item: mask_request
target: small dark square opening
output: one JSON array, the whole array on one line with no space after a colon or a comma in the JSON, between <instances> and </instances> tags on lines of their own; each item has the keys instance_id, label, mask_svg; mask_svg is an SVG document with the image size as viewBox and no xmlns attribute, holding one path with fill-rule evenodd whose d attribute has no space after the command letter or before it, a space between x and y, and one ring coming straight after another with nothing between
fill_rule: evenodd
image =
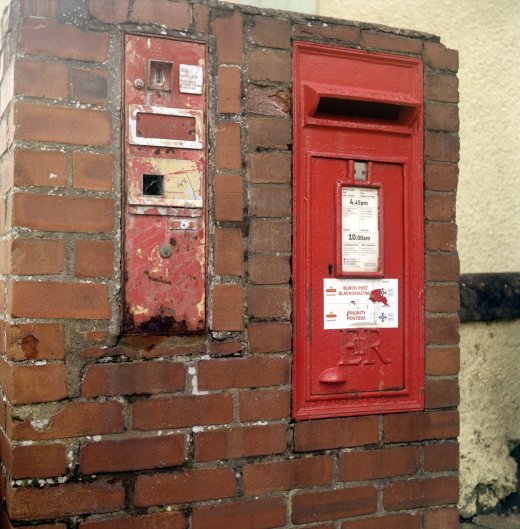
<instances>
[{"instance_id":1,"label":"small dark square opening","mask_svg":"<svg viewBox=\"0 0 520 529\"><path fill-rule=\"evenodd\" d=\"M143 195L150 196L163 196L164 194L163 179L164 181L163 175L155 175L143 174Z\"/></svg>"}]
</instances>

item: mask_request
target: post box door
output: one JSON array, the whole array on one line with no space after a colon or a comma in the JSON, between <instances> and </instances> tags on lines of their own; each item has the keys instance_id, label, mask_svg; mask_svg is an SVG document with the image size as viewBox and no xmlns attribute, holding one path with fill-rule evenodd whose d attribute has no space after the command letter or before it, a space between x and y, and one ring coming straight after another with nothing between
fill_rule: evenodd
<instances>
[{"instance_id":1,"label":"post box door","mask_svg":"<svg viewBox=\"0 0 520 529\"><path fill-rule=\"evenodd\" d=\"M206 153L205 129L206 93L205 48L203 44L154 37L127 35L125 42L125 72L124 87L125 103L124 262L125 299L124 330L125 334L178 334L203 331L205 327L205 307Z\"/></svg>"}]
</instances>

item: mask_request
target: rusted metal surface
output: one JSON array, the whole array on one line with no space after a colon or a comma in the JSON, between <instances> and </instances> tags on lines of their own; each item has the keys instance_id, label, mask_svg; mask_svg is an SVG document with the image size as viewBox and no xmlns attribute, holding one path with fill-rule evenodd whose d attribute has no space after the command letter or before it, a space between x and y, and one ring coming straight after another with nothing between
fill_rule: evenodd
<instances>
[{"instance_id":1,"label":"rusted metal surface","mask_svg":"<svg viewBox=\"0 0 520 529\"><path fill-rule=\"evenodd\" d=\"M125 296L124 333L155 335L183 334L205 331L205 271L206 265L205 232L206 228L205 191L206 152L204 136L206 99L205 90L205 48L204 44L149 37L128 35L125 44L125 107L127 128L125 142L125 237L124 246Z\"/></svg>"}]
</instances>

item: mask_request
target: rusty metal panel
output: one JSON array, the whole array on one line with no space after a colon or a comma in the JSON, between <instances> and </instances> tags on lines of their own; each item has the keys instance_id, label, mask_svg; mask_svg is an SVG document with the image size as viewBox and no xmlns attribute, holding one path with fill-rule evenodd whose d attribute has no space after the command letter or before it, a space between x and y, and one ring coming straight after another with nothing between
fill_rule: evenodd
<instances>
[{"instance_id":1,"label":"rusty metal panel","mask_svg":"<svg viewBox=\"0 0 520 529\"><path fill-rule=\"evenodd\" d=\"M125 307L123 329L125 334L181 334L204 331L206 326L205 306L206 260L206 148L205 137L206 93L206 53L205 44L154 37L127 35L125 41L125 63L124 102L126 127L124 146L125 173L124 228L124 289Z\"/></svg>"}]
</instances>

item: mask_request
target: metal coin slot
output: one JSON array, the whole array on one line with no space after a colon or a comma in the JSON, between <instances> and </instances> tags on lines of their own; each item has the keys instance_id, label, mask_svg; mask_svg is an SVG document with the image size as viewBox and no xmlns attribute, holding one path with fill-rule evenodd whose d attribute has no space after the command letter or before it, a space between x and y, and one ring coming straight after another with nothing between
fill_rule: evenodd
<instances>
[{"instance_id":1,"label":"metal coin slot","mask_svg":"<svg viewBox=\"0 0 520 529\"><path fill-rule=\"evenodd\" d=\"M159 251L161 257L166 258L167 258L171 257L172 253L172 249L171 245L167 244L162 244Z\"/></svg>"},{"instance_id":2,"label":"metal coin slot","mask_svg":"<svg viewBox=\"0 0 520 529\"><path fill-rule=\"evenodd\" d=\"M171 91L173 83L173 63L153 60L151 60L148 65L147 88L154 90L167 91Z\"/></svg>"},{"instance_id":3,"label":"metal coin slot","mask_svg":"<svg viewBox=\"0 0 520 529\"><path fill-rule=\"evenodd\" d=\"M164 179L163 175L155 175L143 174L143 195L150 196L164 196Z\"/></svg>"}]
</instances>

